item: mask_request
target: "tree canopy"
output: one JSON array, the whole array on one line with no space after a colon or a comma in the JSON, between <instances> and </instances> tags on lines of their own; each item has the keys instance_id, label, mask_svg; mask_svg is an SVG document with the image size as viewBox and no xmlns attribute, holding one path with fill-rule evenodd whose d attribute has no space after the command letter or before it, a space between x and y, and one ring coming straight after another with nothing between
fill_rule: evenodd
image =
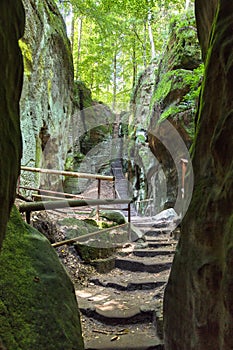
<instances>
[{"instance_id":1,"label":"tree canopy","mask_svg":"<svg viewBox=\"0 0 233 350\"><path fill-rule=\"evenodd\" d=\"M93 98L104 102L115 107L117 102L129 102L131 91L135 84L139 73L153 60L158 63L160 54L167 37L168 29L168 24L172 16L181 11L187 11L189 6L193 5L193 1L175 0L171 1L165 0L96 0L57 0L58 5L65 19L73 50L74 70L75 79L83 81L92 90Z\"/></svg>"}]
</instances>

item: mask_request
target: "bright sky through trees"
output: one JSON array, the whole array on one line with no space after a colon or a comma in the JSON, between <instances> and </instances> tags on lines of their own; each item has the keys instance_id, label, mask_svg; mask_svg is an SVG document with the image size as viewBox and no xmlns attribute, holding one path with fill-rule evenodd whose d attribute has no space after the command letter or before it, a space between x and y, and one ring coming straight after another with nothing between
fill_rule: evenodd
<instances>
[{"instance_id":1,"label":"bright sky through trees","mask_svg":"<svg viewBox=\"0 0 233 350\"><path fill-rule=\"evenodd\" d=\"M152 60L158 61L167 38L169 22L172 16L182 11L187 11L189 7L193 5L193 1L188 0L184 1L176 0L172 1L164 0L101 0L97 1L91 0L57 0L58 6L62 13L67 24L67 31L71 41L73 53L75 79L83 81L92 91L93 98L113 106L118 102L128 102L138 76Z\"/></svg>"}]
</instances>

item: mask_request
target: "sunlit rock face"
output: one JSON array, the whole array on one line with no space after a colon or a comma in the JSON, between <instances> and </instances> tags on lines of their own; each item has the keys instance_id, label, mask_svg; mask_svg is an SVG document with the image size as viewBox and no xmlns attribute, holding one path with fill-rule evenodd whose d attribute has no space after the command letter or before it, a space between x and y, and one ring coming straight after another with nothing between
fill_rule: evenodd
<instances>
[{"instance_id":1,"label":"sunlit rock face","mask_svg":"<svg viewBox=\"0 0 233 350\"><path fill-rule=\"evenodd\" d=\"M16 184L19 172L21 153L21 140L19 118L19 102L22 85L22 75L23 69L21 53L18 44L18 39L23 35L24 25L24 11L21 1L15 0L9 1L0 1L0 66L0 128L1 132L0 143L0 201L1 205L0 226L0 247L4 234L6 225L9 215L10 209L14 201Z\"/></svg>"},{"instance_id":2,"label":"sunlit rock face","mask_svg":"<svg viewBox=\"0 0 233 350\"><path fill-rule=\"evenodd\" d=\"M197 131L193 164L195 175L195 182L193 196L188 212L182 224L182 231L165 295L164 307L165 323L165 350L229 350L233 348L233 242L232 238L233 228L233 160L232 156L233 138L233 91L232 87L233 75L233 59L232 55L233 47L233 16L233 3L225 0L217 2L219 7L214 21L214 25L207 56L204 84L199 107ZM211 18L214 8L198 6L201 1L197 1L196 11L199 19Z\"/></svg>"},{"instance_id":3,"label":"sunlit rock face","mask_svg":"<svg viewBox=\"0 0 233 350\"><path fill-rule=\"evenodd\" d=\"M72 111L73 75L73 68L71 51L69 41L67 37L65 25L61 15L58 10L54 0L39 1L33 0L23 0L26 14L26 23L25 34L20 43L24 59L24 84L21 102L21 122L23 141L23 154L22 165L60 169L63 169L67 150L69 146L68 135L68 126ZM22 173L22 184L44 184L44 182L51 187L57 186L58 180L57 176L48 178L35 176Z\"/></svg>"},{"instance_id":4,"label":"sunlit rock face","mask_svg":"<svg viewBox=\"0 0 233 350\"><path fill-rule=\"evenodd\" d=\"M173 207L179 194L177 185L178 179L178 172L181 169L180 160L185 157L183 150L175 151L175 156L171 156L171 149L167 149L163 143L159 140L156 134L163 132L158 130L167 129L165 125L169 124L184 142L186 151L192 145L194 134L194 126L195 114L197 109L198 93L202 78L203 71L200 46L198 40L194 14L191 10L191 13L181 14L171 21L168 41L159 63L153 62L151 64L140 77L134 93L132 101L134 112L133 122L136 128L146 130L148 135L148 143L146 146L138 140L138 147L139 151L135 158L139 160L139 168L142 169L141 176L148 185L148 188L144 188L144 193L147 198L153 198L153 204L154 214L164 208ZM170 134L166 134L165 130L164 134L167 143L174 143ZM149 146L150 152L145 151ZM139 182L143 183L142 178Z\"/></svg>"}]
</instances>

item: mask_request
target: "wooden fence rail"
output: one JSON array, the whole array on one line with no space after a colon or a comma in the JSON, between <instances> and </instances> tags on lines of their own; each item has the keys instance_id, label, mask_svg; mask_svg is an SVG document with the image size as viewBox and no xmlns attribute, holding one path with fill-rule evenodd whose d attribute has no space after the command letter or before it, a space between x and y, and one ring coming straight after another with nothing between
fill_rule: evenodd
<instances>
[{"instance_id":1,"label":"wooden fence rail","mask_svg":"<svg viewBox=\"0 0 233 350\"><path fill-rule=\"evenodd\" d=\"M72 207L95 206L105 205L110 206L108 205L123 204L127 204L127 208L120 210L127 210L128 214L128 222L130 222L130 206L131 200L125 199L127 200L117 199L91 199L85 200L79 199L75 199L73 200L66 200L46 201L34 202L26 203L19 205L19 211L22 213L26 212L26 219L29 224L30 222L30 215L32 211L50 210L54 209ZM116 211L119 208L115 208Z\"/></svg>"},{"instance_id":2,"label":"wooden fence rail","mask_svg":"<svg viewBox=\"0 0 233 350\"><path fill-rule=\"evenodd\" d=\"M70 177L78 178L93 179L98 181L98 185L97 189L98 193L97 197L99 201L101 194L101 181L109 181L113 182L113 198L115 198L115 177L113 176L109 176L97 174L83 173L66 171L62 170L47 169L21 166L21 171L36 172L46 174L52 174L65 176ZM18 186L18 192L20 188L25 189L30 189L39 192L43 193L43 189L37 189L24 186L20 186L20 182ZM58 192L46 190L44 190L44 192L56 194L58 195ZM97 220L99 220L99 204L97 204ZM26 214L27 218L27 221L31 222L30 221L30 214ZM72 194L73 198L78 198L78 196L77 195L73 195ZM66 194L67 197L72 195L70 194ZM30 211L26 211L26 213L30 213ZM58 203L59 202L55 199L56 203ZM62 196L65 193L61 193ZM45 210L43 209L37 209L40 210ZM59 208L61 207L57 207L55 208ZM45 196L43 197L46 197L46 193ZM44 202L39 202L42 203Z\"/></svg>"},{"instance_id":3,"label":"wooden fence rail","mask_svg":"<svg viewBox=\"0 0 233 350\"><path fill-rule=\"evenodd\" d=\"M33 172L37 172L47 174L53 174L80 178L93 179L109 181L114 181L116 177L112 176L108 176L97 174L84 173L72 172L62 170L46 169L29 167L21 166L21 170L26 171Z\"/></svg>"}]
</instances>

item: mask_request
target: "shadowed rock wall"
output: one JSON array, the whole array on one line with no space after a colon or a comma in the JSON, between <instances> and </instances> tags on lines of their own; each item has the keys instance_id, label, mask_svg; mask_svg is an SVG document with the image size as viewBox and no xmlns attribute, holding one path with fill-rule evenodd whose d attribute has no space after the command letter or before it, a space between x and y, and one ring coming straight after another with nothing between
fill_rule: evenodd
<instances>
[{"instance_id":1,"label":"shadowed rock wall","mask_svg":"<svg viewBox=\"0 0 233 350\"><path fill-rule=\"evenodd\" d=\"M21 139L19 119L19 102L22 85L22 77L23 69L21 53L18 44L18 39L23 35L24 27L24 11L21 1L17 0L4 0L0 2L0 65L0 128L1 132L0 143L0 201L1 205L0 228L0 247L4 236L6 225L15 196L16 183L19 172L21 153Z\"/></svg>"},{"instance_id":2,"label":"shadowed rock wall","mask_svg":"<svg viewBox=\"0 0 233 350\"><path fill-rule=\"evenodd\" d=\"M204 84L200 101L194 159L193 164L195 176L195 183L193 196L189 210L182 225L182 231L165 295L164 307L165 323L165 350L229 350L233 348L233 238L233 160L232 156L233 142L233 90L232 86L233 76L233 3L226 0L220 0L207 55ZM199 19L211 18L212 9L207 6L197 8Z\"/></svg>"},{"instance_id":3,"label":"shadowed rock wall","mask_svg":"<svg viewBox=\"0 0 233 350\"><path fill-rule=\"evenodd\" d=\"M196 0L195 3L195 11L197 26L198 32L198 36L202 49L202 56L204 60L205 60L208 48L210 37L212 25L214 18L216 10L217 10L218 0Z\"/></svg>"}]
</instances>

